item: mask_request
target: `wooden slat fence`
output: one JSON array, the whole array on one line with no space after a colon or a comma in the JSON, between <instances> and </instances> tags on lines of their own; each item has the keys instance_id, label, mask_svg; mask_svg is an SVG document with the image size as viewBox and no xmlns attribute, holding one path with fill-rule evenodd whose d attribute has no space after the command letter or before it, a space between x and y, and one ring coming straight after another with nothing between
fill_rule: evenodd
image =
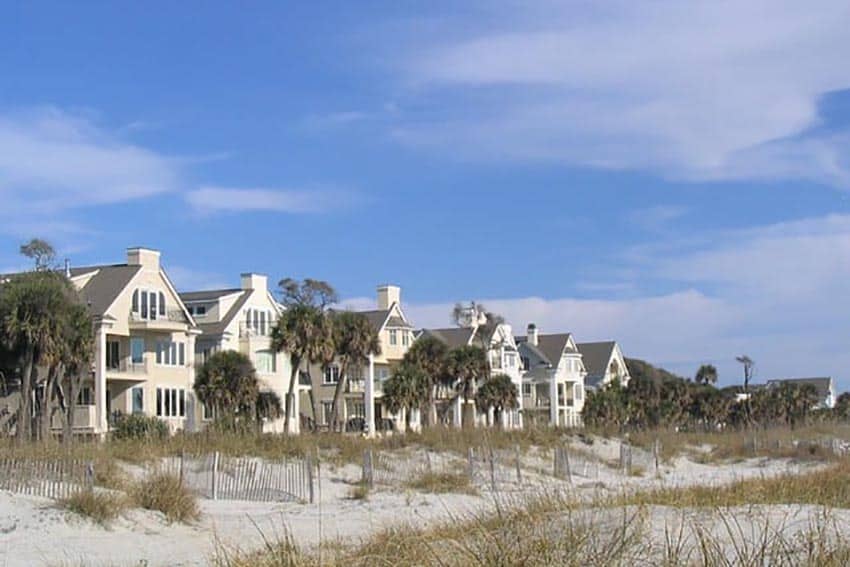
<instances>
[{"instance_id":1,"label":"wooden slat fence","mask_svg":"<svg viewBox=\"0 0 850 567\"><path fill-rule=\"evenodd\" d=\"M457 456L446 453L436 453L426 450L407 453L389 453L370 450L365 450L363 457L362 481L369 486L376 484L392 486L400 486L425 474L454 474L464 470L465 465L464 460Z\"/></svg>"},{"instance_id":2,"label":"wooden slat fence","mask_svg":"<svg viewBox=\"0 0 850 567\"><path fill-rule=\"evenodd\" d=\"M202 497L217 500L240 500L270 502L275 501L314 502L314 470L311 458L286 458L272 460L254 457L231 457L214 453L204 455L193 456L185 455L169 457L152 467L149 472L166 472L180 477L185 485Z\"/></svg>"},{"instance_id":3,"label":"wooden slat fence","mask_svg":"<svg viewBox=\"0 0 850 567\"><path fill-rule=\"evenodd\" d=\"M94 471L92 464L86 461L66 459L37 459L15 458L0 458L0 489L20 494L57 499L67 498L79 491L92 487L93 483Z\"/></svg>"},{"instance_id":4,"label":"wooden slat fence","mask_svg":"<svg viewBox=\"0 0 850 567\"><path fill-rule=\"evenodd\" d=\"M470 479L474 482L484 483L495 490L499 485L505 485L522 482L521 452L518 447L511 450L497 449L486 446L468 448L467 463Z\"/></svg>"}]
</instances>

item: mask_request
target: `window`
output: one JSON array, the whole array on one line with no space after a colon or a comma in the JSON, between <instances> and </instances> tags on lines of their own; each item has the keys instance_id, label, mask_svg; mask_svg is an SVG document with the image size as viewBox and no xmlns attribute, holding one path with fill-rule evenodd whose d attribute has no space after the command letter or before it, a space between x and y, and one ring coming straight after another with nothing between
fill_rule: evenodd
<instances>
[{"instance_id":1,"label":"window","mask_svg":"<svg viewBox=\"0 0 850 567\"><path fill-rule=\"evenodd\" d=\"M208 421L215 419L215 414L214 407L208 404L204 403L202 406L202 416L203 420Z\"/></svg>"},{"instance_id":2,"label":"window","mask_svg":"<svg viewBox=\"0 0 850 567\"><path fill-rule=\"evenodd\" d=\"M530 360L528 357L522 356L521 359L522 364L522 368L525 370L529 370L530 368Z\"/></svg>"},{"instance_id":3,"label":"window","mask_svg":"<svg viewBox=\"0 0 850 567\"><path fill-rule=\"evenodd\" d=\"M359 417L363 418L365 415L365 404L362 402L353 400L349 400L348 409L349 418L355 417Z\"/></svg>"},{"instance_id":4,"label":"window","mask_svg":"<svg viewBox=\"0 0 850 567\"><path fill-rule=\"evenodd\" d=\"M402 331L402 345L404 346L408 346L409 344L409 337L410 333L407 331Z\"/></svg>"},{"instance_id":5,"label":"window","mask_svg":"<svg viewBox=\"0 0 850 567\"><path fill-rule=\"evenodd\" d=\"M322 402L322 410L325 424L329 424L331 419L332 413L332 402Z\"/></svg>"},{"instance_id":6,"label":"window","mask_svg":"<svg viewBox=\"0 0 850 567\"><path fill-rule=\"evenodd\" d=\"M384 381L388 379L389 377L389 369L385 367L380 367L376 369L376 375L378 380L380 381Z\"/></svg>"},{"instance_id":7,"label":"window","mask_svg":"<svg viewBox=\"0 0 850 567\"><path fill-rule=\"evenodd\" d=\"M144 354L145 348L144 339L141 337L130 337L131 357L131 362L134 364L142 364L144 361Z\"/></svg>"},{"instance_id":8,"label":"window","mask_svg":"<svg viewBox=\"0 0 850 567\"><path fill-rule=\"evenodd\" d=\"M527 383L522 385L522 390L523 396L529 397L532 395L532 391L533 385Z\"/></svg>"},{"instance_id":9,"label":"window","mask_svg":"<svg viewBox=\"0 0 850 567\"><path fill-rule=\"evenodd\" d=\"M268 350L262 350L255 353L256 368L258 372L268 374L276 372L276 360L275 353Z\"/></svg>"},{"instance_id":10,"label":"window","mask_svg":"<svg viewBox=\"0 0 850 567\"><path fill-rule=\"evenodd\" d=\"M267 336L270 332L273 325L273 317L271 311L252 308L245 310L245 329L255 334L262 336Z\"/></svg>"},{"instance_id":11,"label":"window","mask_svg":"<svg viewBox=\"0 0 850 567\"><path fill-rule=\"evenodd\" d=\"M335 365L330 365L324 368L323 383L326 384L334 384L338 383L339 379L339 367Z\"/></svg>"},{"instance_id":12,"label":"window","mask_svg":"<svg viewBox=\"0 0 850 567\"><path fill-rule=\"evenodd\" d=\"M576 400L581 401L583 397L583 388L581 384L575 384L574 387L574 396Z\"/></svg>"},{"instance_id":13,"label":"window","mask_svg":"<svg viewBox=\"0 0 850 567\"><path fill-rule=\"evenodd\" d=\"M156 348L156 363L160 365L171 366L185 366L185 343L178 343L171 341L158 341Z\"/></svg>"},{"instance_id":14,"label":"window","mask_svg":"<svg viewBox=\"0 0 850 567\"><path fill-rule=\"evenodd\" d=\"M155 320L160 316L164 318L166 314L166 306L165 295L161 292L138 289L134 291L132 299L132 312L143 320Z\"/></svg>"},{"instance_id":15,"label":"window","mask_svg":"<svg viewBox=\"0 0 850 567\"><path fill-rule=\"evenodd\" d=\"M133 387L132 390L132 414L144 413L144 392L142 387Z\"/></svg>"},{"instance_id":16,"label":"window","mask_svg":"<svg viewBox=\"0 0 850 567\"><path fill-rule=\"evenodd\" d=\"M78 394L77 405L86 406L90 406L95 405L94 401L93 392L90 387L83 387Z\"/></svg>"},{"instance_id":17,"label":"window","mask_svg":"<svg viewBox=\"0 0 850 567\"><path fill-rule=\"evenodd\" d=\"M516 364L516 358L515 354L511 353L506 353L505 358L507 368L515 368Z\"/></svg>"},{"instance_id":18,"label":"window","mask_svg":"<svg viewBox=\"0 0 850 567\"><path fill-rule=\"evenodd\" d=\"M120 365L119 348L121 344L117 341L107 341L106 346L106 364L107 368L112 369L118 369Z\"/></svg>"},{"instance_id":19,"label":"window","mask_svg":"<svg viewBox=\"0 0 850 567\"><path fill-rule=\"evenodd\" d=\"M394 346L398 344L398 331L394 329L390 329L392 330L389 330L389 344Z\"/></svg>"},{"instance_id":20,"label":"window","mask_svg":"<svg viewBox=\"0 0 850 567\"><path fill-rule=\"evenodd\" d=\"M188 308L190 314L195 317L202 317L206 316L207 310L207 306L193 306Z\"/></svg>"},{"instance_id":21,"label":"window","mask_svg":"<svg viewBox=\"0 0 850 567\"><path fill-rule=\"evenodd\" d=\"M185 390L181 388L157 388L156 409L156 413L157 417L185 417Z\"/></svg>"}]
</instances>

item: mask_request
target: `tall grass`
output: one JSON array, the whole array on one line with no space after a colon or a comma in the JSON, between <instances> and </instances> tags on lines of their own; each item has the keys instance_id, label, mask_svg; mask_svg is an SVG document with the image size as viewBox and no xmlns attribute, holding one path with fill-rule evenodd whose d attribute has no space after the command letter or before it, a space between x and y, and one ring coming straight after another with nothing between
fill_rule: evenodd
<instances>
[{"instance_id":1,"label":"tall grass","mask_svg":"<svg viewBox=\"0 0 850 567\"><path fill-rule=\"evenodd\" d=\"M133 496L136 503L142 508L162 512L169 521L188 522L196 520L201 516L196 496L184 486L176 476L165 474L156 474L136 484L133 490Z\"/></svg>"},{"instance_id":2,"label":"tall grass","mask_svg":"<svg viewBox=\"0 0 850 567\"><path fill-rule=\"evenodd\" d=\"M59 501L60 507L90 519L101 525L106 526L114 520L126 509L128 504L126 496L122 494L104 491L95 491L84 490L75 493L69 497Z\"/></svg>"}]
</instances>

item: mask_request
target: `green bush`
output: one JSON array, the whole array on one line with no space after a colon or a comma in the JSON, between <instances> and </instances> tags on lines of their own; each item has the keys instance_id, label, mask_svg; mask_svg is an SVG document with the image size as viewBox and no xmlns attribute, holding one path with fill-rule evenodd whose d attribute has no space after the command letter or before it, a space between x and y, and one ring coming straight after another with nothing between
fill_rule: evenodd
<instances>
[{"instance_id":1,"label":"green bush","mask_svg":"<svg viewBox=\"0 0 850 567\"><path fill-rule=\"evenodd\" d=\"M127 415L123 414L115 414L112 435L115 440L136 439L150 439L161 440L167 438L169 432L166 423L155 417L138 414Z\"/></svg>"}]
</instances>

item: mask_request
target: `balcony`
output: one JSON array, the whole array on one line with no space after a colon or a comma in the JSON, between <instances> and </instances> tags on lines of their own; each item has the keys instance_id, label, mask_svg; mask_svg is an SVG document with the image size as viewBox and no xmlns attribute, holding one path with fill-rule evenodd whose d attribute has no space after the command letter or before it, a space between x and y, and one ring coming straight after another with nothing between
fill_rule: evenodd
<instances>
[{"instance_id":1,"label":"balcony","mask_svg":"<svg viewBox=\"0 0 850 567\"><path fill-rule=\"evenodd\" d=\"M129 318L129 326L131 330L144 330L148 329L153 330L176 331L184 330L187 326L188 322L182 310L176 309L168 309L165 314L156 313L155 318L143 317L141 313L131 312Z\"/></svg>"},{"instance_id":2,"label":"balcony","mask_svg":"<svg viewBox=\"0 0 850 567\"><path fill-rule=\"evenodd\" d=\"M277 322L275 321L267 321L261 324L261 323L254 324L253 322L245 321L240 321L239 328L239 339L267 338L271 335L271 330Z\"/></svg>"},{"instance_id":3,"label":"balcony","mask_svg":"<svg viewBox=\"0 0 850 567\"><path fill-rule=\"evenodd\" d=\"M108 365L106 370L109 377L115 377L117 374L126 379L136 377L133 379L142 379L149 371L147 361L139 362L134 362L129 358L124 358L119 360L117 365Z\"/></svg>"},{"instance_id":4,"label":"balcony","mask_svg":"<svg viewBox=\"0 0 850 567\"><path fill-rule=\"evenodd\" d=\"M361 379L348 379L346 386L346 393L363 393L365 390L365 380Z\"/></svg>"},{"instance_id":5,"label":"balcony","mask_svg":"<svg viewBox=\"0 0 850 567\"><path fill-rule=\"evenodd\" d=\"M74 407L74 417L73 430L94 430L96 423L96 408L93 404ZM57 430L64 429L65 417L63 413L57 413L52 416L51 425L52 429Z\"/></svg>"}]
</instances>

